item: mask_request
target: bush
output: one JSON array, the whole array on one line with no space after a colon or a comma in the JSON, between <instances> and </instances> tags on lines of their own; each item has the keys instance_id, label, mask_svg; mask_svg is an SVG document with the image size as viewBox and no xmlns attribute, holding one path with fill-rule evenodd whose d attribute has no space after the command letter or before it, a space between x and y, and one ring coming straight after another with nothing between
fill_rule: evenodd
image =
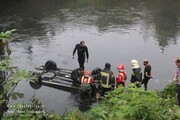
<instances>
[{"instance_id":1,"label":"bush","mask_svg":"<svg viewBox=\"0 0 180 120\"><path fill-rule=\"evenodd\" d=\"M86 117L86 120L173 120L180 119L180 109L176 104L175 100L176 93L175 88L176 88L174 84L166 86L162 91L145 91L139 88L130 88L124 89L119 87L119 88L111 92L108 92L97 107L93 108L89 111L85 113L77 113L77 115L74 114L73 115L73 119L76 120L84 120ZM71 117L72 113L69 113L62 117L64 117L68 116L69 120L71 120ZM83 117L79 117L78 115L82 116L84 116L84 119Z\"/></svg>"},{"instance_id":2,"label":"bush","mask_svg":"<svg viewBox=\"0 0 180 120\"><path fill-rule=\"evenodd\" d=\"M119 88L112 92L109 92L102 102L102 109L104 110L103 115L105 115L107 119L122 119L129 120L159 120L168 119L170 115L168 111L168 109L164 109L161 105L161 98L159 97L158 96L155 91L145 91L141 89L137 88L128 88L125 93L118 92L123 90L121 89L123 88ZM95 113L94 113L95 115L97 114ZM94 111L96 110L91 110Z\"/></svg>"}]
</instances>

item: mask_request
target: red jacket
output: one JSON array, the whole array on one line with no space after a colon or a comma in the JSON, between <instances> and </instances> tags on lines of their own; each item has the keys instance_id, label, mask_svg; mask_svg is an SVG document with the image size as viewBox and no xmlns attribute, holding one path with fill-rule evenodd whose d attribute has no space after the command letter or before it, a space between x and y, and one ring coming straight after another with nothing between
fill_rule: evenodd
<instances>
[{"instance_id":1,"label":"red jacket","mask_svg":"<svg viewBox=\"0 0 180 120\"><path fill-rule=\"evenodd\" d=\"M127 78L127 76L126 72L119 72L117 77L116 78L116 82L117 88L119 84L122 84L125 88L125 82Z\"/></svg>"}]
</instances>

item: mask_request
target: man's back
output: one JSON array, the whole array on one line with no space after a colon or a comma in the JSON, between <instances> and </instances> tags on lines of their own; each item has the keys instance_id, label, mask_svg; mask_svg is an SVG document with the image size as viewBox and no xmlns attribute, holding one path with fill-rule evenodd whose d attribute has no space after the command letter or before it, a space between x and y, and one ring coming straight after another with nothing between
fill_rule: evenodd
<instances>
[{"instance_id":1,"label":"man's back","mask_svg":"<svg viewBox=\"0 0 180 120\"><path fill-rule=\"evenodd\" d=\"M115 80L114 75L112 71L105 69L101 71L101 86L105 88L110 88L113 84L114 86Z\"/></svg>"},{"instance_id":2,"label":"man's back","mask_svg":"<svg viewBox=\"0 0 180 120\"><path fill-rule=\"evenodd\" d=\"M150 78L146 76L146 71L147 73L147 75L150 76L151 74L151 67L152 66L149 65L145 66L144 73L144 78Z\"/></svg>"},{"instance_id":3,"label":"man's back","mask_svg":"<svg viewBox=\"0 0 180 120\"><path fill-rule=\"evenodd\" d=\"M133 73L131 77L131 82L133 83L137 81L142 81L142 74L140 66L139 68L133 69Z\"/></svg>"}]
</instances>

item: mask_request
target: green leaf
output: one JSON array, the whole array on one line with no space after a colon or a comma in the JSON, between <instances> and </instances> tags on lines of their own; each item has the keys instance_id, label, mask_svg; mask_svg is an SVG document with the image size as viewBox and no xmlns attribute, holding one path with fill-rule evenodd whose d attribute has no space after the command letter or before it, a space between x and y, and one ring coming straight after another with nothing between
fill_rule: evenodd
<instances>
[{"instance_id":1,"label":"green leaf","mask_svg":"<svg viewBox=\"0 0 180 120\"><path fill-rule=\"evenodd\" d=\"M0 34L0 38L1 42L6 43L10 42L12 39L11 40L12 36L12 32L15 32L16 30L17 29L12 29L12 30L4 32L1 32Z\"/></svg>"},{"instance_id":2,"label":"green leaf","mask_svg":"<svg viewBox=\"0 0 180 120\"><path fill-rule=\"evenodd\" d=\"M12 87L12 83L7 83L3 85L4 89L4 90L9 91L10 91Z\"/></svg>"},{"instance_id":3,"label":"green leaf","mask_svg":"<svg viewBox=\"0 0 180 120\"><path fill-rule=\"evenodd\" d=\"M24 96L24 94L22 93L16 92L16 94L19 98L23 98Z\"/></svg>"},{"instance_id":4,"label":"green leaf","mask_svg":"<svg viewBox=\"0 0 180 120\"><path fill-rule=\"evenodd\" d=\"M17 98L16 94L12 93L11 96L13 100L17 100Z\"/></svg>"},{"instance_id":5,"label":"green leaf","mask_svg":"<svg viewBox=\"0 0 180 120\"><path fill-rule=\"evenodd\" d=\"M9 67L10 63L10 59L4 59L6 60L1 60L0 63L0 70L3 71L7 70Z\"/></svg>"},{"instance_id":6,"label":"green leaf","mask_svg":"<svg viewBox=\"0 0 180 120\"><path fill-rule=\"evenodd\" d=\"M176 110L174 114L176 117L180 119L180 108Z\"/></svg>"},{"instance_id":7,"label":"green leaf","mask_svg":"<svg viewBox=\"0 0 180 120\"><path fill-rule=\"evenodd\" d=\"M6 101L7 100L0 100L0 105L4 104Z\"/></svg>"}]
</instances>

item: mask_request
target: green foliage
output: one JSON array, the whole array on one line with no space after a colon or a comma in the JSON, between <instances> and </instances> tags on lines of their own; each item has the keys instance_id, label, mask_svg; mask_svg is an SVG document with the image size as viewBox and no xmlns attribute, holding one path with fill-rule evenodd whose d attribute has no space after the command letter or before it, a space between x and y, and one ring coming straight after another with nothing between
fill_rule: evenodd
<instances>
[{"instance_id":1,"label":"green foliage","mask_svg":"<svg viewBox=\"0 0 180 120\"><path fill-rule=\"evenodd\" d=\"M61 120L61 118L59 114L55 114L49 113L45 118L48 120Z\"/></svg>"},{"instance_id":2,"label":"green foliage","mask_svg":"<svg viewBox=\"0 0 180 120\"><path fill-rule=\"evenodd\" d=\"M32 77L31 74L31 73L25 70L20 70L16 69L16 71L12 73L8 76L8 79L4 81L3 85L4 91L5 94L9 94L11 92L12 88L16 87L18 83L22 80L27 80L34 79L33 75ZM13 97L12 95L9 96L11 96L16 99L16 98L15 96L23 97L22 96L22 95L18 93L16 93L16 96L15 93L13 93Z\"/></svg>"},{"instance_id":3,"label":"green foliage","mask_svg":"<svg viewBox=\"0 0 180 120\"><path fill-rule=\"evenodd\" d=\"M62 120L91 120L88 118L91 118L87 115L89 114L83 113L79 110L77 109L73 111L68 113L65 112L61 117Z\"/></svg>"},{"instance_id":4,"label":"green foliage","mask_svg":"<svg viewBox=\"0 0 180 120\"><path fill-rule=\"evenodd\" d=\"M10 99L8 98L13 98L11 99L16 100L19 98L23 98L24 96L24 94L23 93L15 92L14 91L15 88L21 80L27 80L34 79L34 78L31 73L25 70L21 70L16 68L11 68L11 72L8 71L9 69L5 71L10 73L6 76L7 78L1 85L3 86L3 90L0 94L0 106L3 105L7 104L6 102ZM33 113L27 113L29 114L17 116L20 118L20 119L24 117L26 118L26 117L31 115ZM6 67L10 65L8 64L3 64L4 66L2 67L6 68L10 68L11 67ZM11 116L14 120L14 116L15 115ZM5 62L3 63L7 63L9 62Z\"/></svg>"},{"instance_id":5,"label":"green foliage","mask_svg":"<svg viewBox=\"0 0 180 120\"><path fill-rule=\"evenodd\" d=\"M12 30L4 32L1 32L0 35L0 42L5 43L7 43L11 41L12 39L12 32L15 32L16 30L17 29L12 29Z\"/></svg>"},{"instance_id":6,"label":"green foliage","mask_svg":"<svg viewBox=\"0 0 180 120\"><path fill-rule=\"evenodd\" d=\"M8 59L4 59L6 60L1 60L0 63L0 71L4 71L10 68L9 63L10 65L10 60Z\"/></svg>"},{"instance_id":7,"label":"green foliage","mask_svg":"<svg viewBox=\"0 0 180 120\"><path fill-rule=\"evenodd\" d=\"M180 107L179 106L175 106L171 109L173 109L172 112L173 117L174 115L175 120L179 120L180 118Z\"/></svg>"},{"instance_id":8,"label":"green foliage","mask_svg":"<svg viewBox=\"0 0 180 120\"><path fill-rule=\"evenodd\" d=\"M128 88L126 91L126 93L122 93L122 89L120 88L119 88L112 92L109 92L102 102L103 106L103 115L105 115L107 119L119 119L138 120L144 120L142 119L151 120L159 120L162 118L161 116L164 112L163 108L160 105L160 99L156 94L156 93L152 91L152 92L145 91L141 89L135 88Z\"/></svg>"},{"instance_id":9,"label":"green foliage","mask_svg":"<svg viewBox=\"0 0 180 120\"><path fill-rule=\"evenodd\" d=\"M75 115L71 113L65 115L63 118L68 118L68 120L71 120L72 115L74 117L73 119L83 120L85 118L88 120L140 120L173 120L180 119L180 109L176 104L175 99L176 93L175 88L176 88L174 84L172 84L167 86L161 91L144 91L143 89L137 88L133 88L131 87L126 89L122 88L119 87L119 88L111 92L108 92L102 100L98 106L85 113L81 113L84 118L80 117L80 118ZM79 113L76 114L79 115Z\"/></svg>"},{"instance_id":10,"label":"green foliage","mask_svg":"<svg viewBox=\"0 0 180 120\"><path fill-rule=\"evenodd\" d=\"M12 33L16 31L16 29L12 29L12 30L4 32L0 32L0 49L2 49L2 51L6 52L2 54L5 55L7 54L9 56L11 53L12 52L9 46L8 45L9 42L12 41Z\"/></svg>"},{"instance_id":11,"label":"green foliage","mask_svg":"<svg viewBox=\"0 0 180 120\"><path fill-rule=\"evenodd\" d=\"M34 80L35 78L31 73L25 70L21 70L16 67L11 67L10 64L11 59L8 58L10 57L6 57L2 60L0 60L0 120L1 118L2 112L4 112L4 107L5 109L8 102L9 98L11 98L15 100L17 100L18 96L19 98L23 98L25 94L17 92L13 92L18 83L22 80ZM2 50L3 48L6 53L2 54L5 55L9 55L11 54L11 50L9 49L8 44L12 39L12 32L17 31L14 29L9 31L3 32L0 33L0 46Z\"/></svg>"},{"instance_id":12,"label":"green foliage","mask_svg":"<svg viewBox=\"0 0 180 120\"><path fill-rule=\"evenodd\" d=\"M160 90L160 94L162 98L174 98L172 97L176 96L177 88L177 84L175 83L174 83L167 85L161 92Z\"/></svg>"},{"instance_id":13,"label":"green foliage","mask_svg":"<svg viewBox=\"0 0 180 120\"><path fill-rule=\"evenodd\" d=\"M22 80L26 80L31 79L31 73L25 70L17 70L16 73L12 74L9 80L14 83L16 84L17 83Z\"/></svg>"}]
</instances>

